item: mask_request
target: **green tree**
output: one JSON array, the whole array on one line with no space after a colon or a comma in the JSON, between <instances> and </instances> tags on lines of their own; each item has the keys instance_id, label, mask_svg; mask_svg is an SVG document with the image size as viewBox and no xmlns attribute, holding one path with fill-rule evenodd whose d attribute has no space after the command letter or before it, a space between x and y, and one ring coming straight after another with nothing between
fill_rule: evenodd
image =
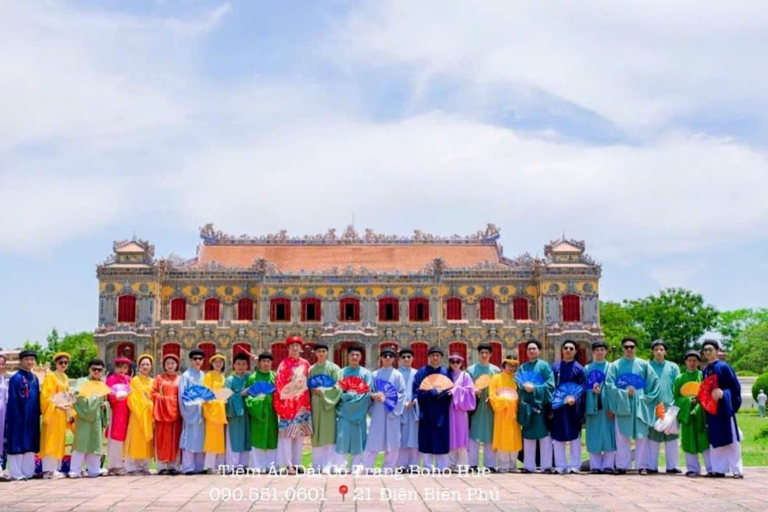
<instances>
[{"instance_id":1,"label":"green tree","mask_svg":"<svg viewBox=\"0 0 768 512\"><path fill-rule=\"evenodd\" d=\"M668 358L675 361L682 361L684 352L694 344L701 336L715 327L719 315L715 308L705 303L702 296L685 289L670 288L661 291L658 296L654 295L641 299L627 302L633 317L637 323L647 335L649 340L663 339L669 347Z\"/></svg>"},{"instance_id":2,"label":"green tree","mask_svg":"<svg viewBox=\"0 0 768 512\"><path fill-rule=\"evenodd\" d=\"M733 367L738 371L750 371L758 374L762 374L768 370L768 322L764 322L750 327L743 331L733 343L731 351L729 355L729 360Z\"/></svg>"},{"instance_id":3,"label":"green tree","mask_svg":"<svg viewBox=\"0 0 768 512\"><path fill-rule=\"evenodd\" d=\"M71 378L79 378L88 375L87 362L98 356L98 350L92 332L83 332L72 334L67 334L62 338L54 327L47 337L47 343L44 347L40 342L25 342L22 349L36 350L38 357L38 364L52 363L52 357L56 352L68 352L72 357L66 374Z\"/></svg>"},{"instance_id":4,"label":"green tree","mask_svg":"<svg viewBox=\"0 0 768 512\"><path fill-rule=\"evenodd\" d=\"M765 373L758 378L753 385L751 392L754 400L757 400L757 397L761 389L768 393L768 373Z\"/></svg>"},{"instance_id":5,"label":"green tree","mask_svg":"<svg viewBox=\"0 0 768 512\"><path fill-rule=\"evenodd\" d=\"M600 306L600 323L605 336L605 340L609 348L609 359L614 359L622 355L621 340L625 337L629 336L637 339L639 347L648 347L648 338L646 334L638 324L633 315L633 312L625 300L625 303L606 301L601 301ZM640 356L642 352L637 353Z\"/></svg>"},{"instance_id":6,"label":"green tree","mask_svg":"<svg viewBox=\"0 0 768 512\"><path fill-rule=\"evenodd\" d=\"M722 336L722 340L724 347L729 348L739 338L740 334L748 328L755 325L768 322L768 308L754 309L748 309L744 308L730 311L719 312L716 329Z\"/></svg>"}]
</instances>

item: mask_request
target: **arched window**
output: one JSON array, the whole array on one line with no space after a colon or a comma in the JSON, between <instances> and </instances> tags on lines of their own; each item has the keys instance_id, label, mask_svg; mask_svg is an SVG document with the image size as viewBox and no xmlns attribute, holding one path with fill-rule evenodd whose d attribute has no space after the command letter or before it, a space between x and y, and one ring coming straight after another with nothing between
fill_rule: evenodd
<instances>
[{"instance_id":1,"label":"arched window","mask_svg":"<svg viewBox=\"0 0 768 512\"><path fill-rule=\"evenodd\" d=\"M512 303L513 311L513 318L516 320L530 320L529 311L529 302L527 298L521 297L514 298Z\"/></svg>"},{"instance_id":2,"label":"arched window","mask_svg":"<svg viewBox=\"0 0 768 512\"><path fill-rule=\"evenodd\" d=\"M291 304L289 299L285 298L273 298L270 302L270 321L275 322L290 322L291 316Z\"/></svg>"},{"instance_id":3,"label":"arched window","mask_svg":"<svg viewBox=\"0 0 768 512\"><path fill-rule=\"evenodd\" d=\"M279 365L284 359L288 357L288 350L287 345L283 342L272 343L271 351L273 358L272 370L276 371Z\"/></svg>"},{"instance_id":4,"label":"arched window","mask_svg":"<svg viewBox=\"0 0 768 512\"><path fill-rule=\"evenodd\" d=\"M360 302L357 298L351 297L341 298L339 302L339 321L344 322L355 322L360 321Z\"/></svg>"},{"instance_id":5,"label":"arched window","mask_svg":"<svg viewBox=\"0 0 768 512\"><path fill-rule=\"evenodd\" d=\"M563 322L581 322L580 300L580 296L571 294L562 296L562 302Z\"/></svg>"},{"instance_id":6,"label":"arched window","mask_svg":"<svg viewBox=\"0 0 768 512\"><path fill-rule=\"evenodd\" d=\"M451 297L446 300L446 320L462 320L462 302L460 298L455 297Z\"/></svg>"},{"instance_id":7,"label":"arched window","mask_svg":"<svg viewBox=\"0 0 768 512\"><path fill-rule=\"evenodd\" d=\"M170 342L162 344L162 357L160 363L162 366L162 360L168 355L174 355L180 358L181 351L179 343ZM161 365L159 368L154 371L158 374L162 373L164 370Z\"/></svg>"},{"instance_id":8,"label":"arched window","mask_svg":"<svg viewBox=\"0 0 768 512\"><path fill-rule=\"evenodd\" d=\"M132 295L123 295L118 298L118 323L136 323L136 297Z\"/></svg>"},{"instance_id":9,"label":"arched window","mask_svg":"<svg viewBox=\"0 0 768 512\"><path fill-rule=\"evenodd\" d=\"M393 297L386 297L379 300L379 322L395 322L399 321L399 300Z\"/></svg>"},{"instance_id":10,"label":"arched window","mask_svg":"<svg viewBox=\"0 0 768 512\"><path fill-rule=\"evenodd\" d=\"M460 355L463 359L462 368L466 368L468 364L467 349L466 343L458 341L456 341L449 344L448 351L448 356L455 354Z\"/></svg>"},{"instance_id":11,"label":"arched window","mask_svg":"<svg viewBox=\"0 0 768 512\"><path fill-rule=\"evenodd\" d=\"M197 347L204 352L204 357L202 369L204 371L210 371L211 369L210 359L216 352L216 345L213 343L202 343Z\"/></svg>"},{"instance_id":12,"label":"arched window","mask_svg":"<svg viewBox=\"0 0 768 512\"><path fill-rule=\"evenodd\" d=\"M321 321L321 302L319 298L302 298L301 305L302 322L317 322Z\"/></svg>"},{"instance_id":13,"label":"arched window","mask_svg":"<svg viewBox=\"0 0 768 512\"><path fill-rule=\"evenodd\" d=\"M238 320L243 321L254 321L254 303L252 299L248 298L241 298L238 302Z\"/></svg>"},{"instance_id":14,"label":"arched window","mask_svg":"<svg viewBox=\"0 0 768 512\"><path fill-rule=\"evenodd\" d=\"M208 321L218 321L220 312L220 303L218 299L214 298L210 298L205 300L204 305L204 319Z\"/></svg>"},{"instance_id":15,"label":"arched window","mask_svg":"<svg viewBox=\"0 0 768 512\"><path fill-rule=\"evenodd\" d=\"M171 300L170 305L170 320L177 321L182 321L186 320L186 301L184 298L178 297Z\"/></svg>"},{"instance_id":16,"label":"arched window","mask_svg":"<svg viewBox=\"0 0 768 512\"><path fill-rule=\"evenodd\" d=\"M251 351L251 347L249 343L241 342L243 343L237 343L233 344L232 351L232 361L234 364L234 357L240 353L244 353L250 357L248 357L247 366L249 371L251 367L251 356L250 358Z\"/></svg>"},{"instance_id":17,"label":"arched window","mask_svg":"<svg viewBox=\"0 0 768 512\"><path fill-rule=\"evenodd\" d=\"M413 298L409 300L409 322L424 322L429 321L429 300L425 298Z\"/></svg>"},{"instance_id":18,"label":"arched window","mask_svg":"<svg viewBox=\"0 0 768 512\"><path fill-rule=\"evenodd\" d=\"M495 312L495 299L486 297L480 300L480 320L495 320L496 317Z\"/></svg>"},{"instance_id":19,"label":"arched window","mask_svg":"<svg viewBox=\"0 0 768 512\"><path fill-rule=\"evenodd\" d=\"M410 344L410 348L414 351L414 354L412 366L415 369L417 369L428 364L428 346L426 342L414 342Z\"/></svg>"},{"instance_id":20,"label":"arched window","mask_svg":"<svg viewBox=\"0 0 768 512\"><path fill-rule=\"evenodd\" d=\"M491 355L490 362L495 365L501 367L502 355L502 346L500 342L491 342L492 351Z\"/></svg>"},{"instance_id":21,"label":"arched window","mask_svg":"<svg viewBox=\"0 0 768 512\"><path fill-rule=\"evenodd\" d=\"M397 355L399 348L398 344L395 342L382 342L379 346L379 355L381 351L382 350L386 348L390 348L394 350L396 355L394 362L394 367L397 368L398 366L399 361L399 357Z\"/></svg>"}]
</instances>

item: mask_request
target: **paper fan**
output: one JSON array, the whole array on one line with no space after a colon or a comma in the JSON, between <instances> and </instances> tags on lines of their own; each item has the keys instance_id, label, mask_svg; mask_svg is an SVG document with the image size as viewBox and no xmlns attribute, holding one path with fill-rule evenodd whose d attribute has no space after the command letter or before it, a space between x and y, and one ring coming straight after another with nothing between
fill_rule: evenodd
<instances>
[{"instance_id":1,"label":"paper fan","mask_svg":"<svg viewBox=\"0 0 768 512\"><path fill-rule=\"evenodd\" d=\"M76 400L73 394L68 392L59 392L52 398L52 402L55 406L64 407L70 406L74 404Z\"/></svg>"},{"instance_id":2,"label":"paper fan","mask_svg":"<svg viewBox=\"0 0 768 512\"><path fill-rule=\"evenodd\" d=\"M718 401L712 397L712 391L719 387L717 376L713 374L702 380L698 393L698 399L705 411L713 415L717 414L718 406Z\"/></svg>"},{"instance_id":3,"label":"paper fan","mask_svg":"<svg viewBox=\"0 0 768 512\"><path fill-rule=\"evenodd\" d=\"M203 386L199 385L193 385L187 388L186 388L182 396L182 400L185 402L206 402L215 399L214 393L209 389Z\"/></svg>"},{"instance_id":4,"label":"paper fan","mask_svg":"<svg viewBox=\"0 0 768 512\"><path fill-rule=\"evenodd\" d=\"M390 412L394 410L397 404L398 398L398 393L396 387L389 381L382 379L376 379L375 383L377 392L380 392L384 394L384 404L388 411Z\"/></svg>"},{"instance_id":5,"label":"paper fan","mask_svg":"<svg viewBox=\"0 0 768 512\"><path fill-rule=\"evenodd\" d=\"M235 393L230 389L225 387L214 391L214 393L216 400L219 400L226 401Z\"/></svg>"},{"instance_id":6,"label":"paper fan","mask_svg":"<svg viewBox=\"0 0 768 512\"><path fill-rule=\"evenodd\" d=\"M637 390L641 390L645 388L646 382L642 377L636 374L630 373L626 373L621 375L616 379L615 384L617 388L622 389L627 389L628 387L632 387Z\"/></svg>"},{"instance_id":7,"label":"paper fan","mask_svg":"<svg viewBox=\"0 0 768 512\"><path fill-rule=\"evenodd\" d=\"M605 373L599 370L594 370L589 373L587 380L587 387L591 389L596 384L602 386L605 380Z\"/></svg>"},{"instance_id":8,"label":"paper fan","mask_svg":"<svg viewBox=\"0 0 768 512\"><path fill-rule=\"evenodd\" d=\"M255 397L261 395L266 395L273 394L275 390L274 384L264 381L257 381L250 385L247 389L247 395Z\"/></svg>"},{"instance_id":9,"label":"paper fan","mask_svg":"<svg viewBox=\"0 0 768 512\"><path fill-rule=\"evenodd\" d=\"M516 382L521 386L529 383L535 386L540 385L544 383L544 377L539 373L534 371L528 370L521 370L516 373L515 378Z\"/></svg>"},{"instance_id":10,"label":"paper fan","mask_svg":"<svg viewBox=\"0 0 768 512\"><path fill-rule=\"evenodd\" d=\"M131 391L130 385L126 384L119 383L111 386L110 389L110 394L114 396L119 399L125 398Z\"/></svg>"},{"instance_id":11,"label":"paper fan","mask_svg":"<svg viewBox=\"0 0 768 512\"><path fill-rule=\"evenodd\" d=\"M419 390L430 390L434 389L440 392L450 389L454 386L452 380L444 375L438 374L432 374L423 379L420 385Z\"/></svg>"},{"instance_id":12,"label":"paper fan","mask_svg":"<svg viewBox=\"0 0 768 512\"><path fill-rule=\"evenodd\" d=\"M324 388L329 388L335 386L335 380L331 377L327 375L323 374L319 374L309 378L307 381L307 385L309 389Z\"/></svg>"},{"instance_id":13,"label":"paper fan","mask_svg":"<svg viewBox=\"0 0 768 512\"><path fill-rule=\"evenodd\" d=\"M110 388L106 384L101 381L90 380L84 383L83 383L79 390L79 395L83 397L89 397L95 395L103 397L107 396L110 392Z\"/></svg>"},{"instance_id":14,"label":"paper fan","mask_svg":"<svg viewBox=\"0 0 768 512\"><path fill-rule=\"evenodd\" d=\"M680 389L680 394L685 397L690 397L697 396L701 385L701 383L697 382L686 382Z\"/></svg>"},{"instance_id":15,"label":"paper fan","mask_svg":"<svg viewBox=\"0 0 768 512\"><path fill-rule=\"evenodd\" d=\"M360 394L368 393L370 389L368 385L364 380L359 377L346 377L339 381L339 385L343 391L348 392L354 392Z\"/></svg>"},{"instance_id":16,"label":"paper fan","mask_svg":"<svg viewBox=\"0 0 768 512\"><path fill-rule=\"evenodd\" d=\"M581 385L571 382L566 382L557 387L553 393L551 402L552 406L552 409L557 409L565 405L567 397L572 397L577 400L583 393L584 389Z\"/></svg>"},{"instance_id":17,"label":"paper fan","mask_svg":"<svg viewBox=\"0 0 768 512\"><path fill-rule=\"evenodd\" d=\"M516 390L512 388L506 387L502 387L497 390L497 397L505 399L514 400L518 398L518 394Z\"/></svg>"},{"instance_id":18,"label":"paper fan","mask_svg":"<svg viewBox=\"0 0 768 512\"><path fill-rule=\"evenodd\" d=\"M657 419L663 419L665 415L664 403L658 403L655 409L655 412Z\"/></svg>"},{"instance_id":19,"label":"paper fan","mask_svg":"<svg viewBox=\"0 0 768 512\"><path fill-rule=\"evenodd\" d=\"M490 384L491 380L491 376L487 374L483 374L477 378L474 382L474 388L477 390L483 390L487 388Z\"/></svg>"}]
</instances>

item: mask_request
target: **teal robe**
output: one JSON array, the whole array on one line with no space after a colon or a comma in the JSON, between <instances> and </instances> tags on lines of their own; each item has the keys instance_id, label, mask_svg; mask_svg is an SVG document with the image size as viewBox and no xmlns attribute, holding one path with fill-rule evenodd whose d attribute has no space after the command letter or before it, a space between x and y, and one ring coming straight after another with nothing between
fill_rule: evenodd
<instances>
[{"instance_id":1,"label":"teal robe","mask_svg":"<svg viewBox=\"0 0 768 512\"><path fill-rule=\"evenodd\" d=\"M479 443L487 444L491 444L493 439L494 412L488 400L488 386L476 398L476 409L470 413L470 421L469 438ZM479 363L468 366L467 372L471 377L474 383L480 376L487 374L492 377L502 371L496 366L491 364L486 366Z\"/></svg>"},{"instance_id":2,"label":"teal robe","mask_svg":"<svg viewBox=\"0 0 768 512\"><path fill-rule=\"evenodd\" d=\"M319 388L322 394L318 395L310 390L313 431L311 441L313 447L332 445L336 443L336 407L342 396L342 390L337 384L329 388ZM323 364L317 363L310 368L309 374L310 378L316 375L326 375L332 378L337 382L341 379L342 372L340 367L332 362L326 360Z\"/></svg>"},{"instance_id":3,"label":"teal robe","mask_svg":"<svg viewBox=\"0 0 768 512\"><path fill-rule=\"evenodd\" d=\"M104 432L109 423L110 410L106 397L102 397L97 395L93 395L87 398L78 397L74 405L74 409L76 413L74 437L72 447L72 451L76 451L88 454L104 454L103 443L104 445ZM105 403L105 407L101 406Z\"/></svg>"},{"instance_id":4,"label":"teal robe","mask_svg":"<svg viewBox=\"0 0 768 512\"><path fill-rule=\"evenodd\" d=\"M370 392L359 394L352 392L343 392L336 411L336 446L335 451L340 454L356 455L364 451L367 440L367 415L371 402ZM343 369L342 378L351 377L359 377L368 384L369 389L373 389L373 382L372 373L363 367L352 368L348 366Z\"/></svg>"},{"instance_id":5,"label":"teal robe","mask_svg":"<svg viewBox=\"0 0 768 512\"><path fill-rule=\"evenodd\" d=\"M519 401L518 412L518 421L521 425L524 439L535 440L544 438L550 435L547 426L546 418L550 409L551 399L555 386L551 365L539 359L535 361L530 361L523 364L520 370L536 372L542 375L544 379L543 383L534 387L532 392L526 392L523 386L518 386Z\"/></svg>"},{"instance_id":6,"label":"teal robe","mask_svg":"<svg viewBox=\"0 0 768 512\"><path fill-rule=\"evenodd\" d=\"M610 398L611 410L615 415L619 430L623 436L633 439L646 438L656 419L655 411L659 390L658 378L655 372L647 362L638 358L630 359L622 357L609 365L606 375L605 387ZM639 375L646 381L645 389L635 391L634 396L630 398L626 389L620 389L616 387L615 382L617 378L626 373L633 373Z\"/></svg>"},{"instance_id":7,"label":"teal robe","mask_svg":"<svg viewBox=\"0 0 768 512\"><path fill-rule=\"evenodd\" d=\"M277 448L278 440L278 421L276 412L273 405L273 394L261 395L254 397L249 396L245 397L245 405L249 413L250 435L250 441L253 448L264 450L272 450ZM258 381L269 382L274 384L276 375L274 371L266 373L258 370L250 374L245 384L246 388Z\"/></svg>"},{"instance_id":8,"label":"teal robe","mask_svg":"<svg viewBox=\"0 0 768 512\"><path fill-rule=\"evenodd\" d=\"M660 363L653 360L649 363L659 379L659 392L657 402L664 404L665 411L674 404L674 388L675 382L680 373L679 367L676 363L668 361ZM653 441L662 442L674 440L678 438L679 434L667 434L655 430L655 428L650 428L648 438Z\"/></svg>"},{"instance_id":9,"label":"teal robe","mask_svg":"<svg viewBox=\"0 0 768 512\"><path fill-rule=\"evenodd\" d=\"M593 393L591 388L585 389L586 401L585 409L586 425L586 441L587 451L591 453L616 452L615 429L614 419L608 419L608 413L612 408L610 397L605 388L604 382L598 394ZM605 361L601 363L593 362L587 365L585 372L588 379L591 372L600 371L607 375L609 363Z\"/></svg>"},{"instance_id":10,"label":"teal robe","mask_svg":"<svg viewBox=\"0 0 768 512\"><path fill-rule=\"evenodd\" d=\"M232 390L233 394L227 401L226 405L227 427L227 431L229 438L230 446L233 452L245 452L250 451L251 447L249 428L249 415L245 403L245 398L241 394L249 377L247 373L240 378L233 371L227 378L225 382L225 387Z\"/></svg>"},{"instance_id":11,"label":"teal robe","mask_svg":"<svg viewBox=\"0 0 768 512\"><path fill-rule=\"evenodd\" d=\"M689 454L697 454L705 452L710 446L706 422L706 414L696 398L683 396L680 392L683 385L689 382L703 382L703 373L697 369L691 372L686 369L676 378L674 390L675 404L680 410L677 417L680 423L681 443L683 451Z\"/></svg>"}]
</instances>

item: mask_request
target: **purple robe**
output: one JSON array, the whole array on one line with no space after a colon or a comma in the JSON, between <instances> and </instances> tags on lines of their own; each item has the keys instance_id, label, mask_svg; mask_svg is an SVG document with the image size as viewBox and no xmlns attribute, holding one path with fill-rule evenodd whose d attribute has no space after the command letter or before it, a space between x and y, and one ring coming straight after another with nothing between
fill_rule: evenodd
<instances>
[{"instance_id":1,"label":"purple robe","mask_svg":"<svg viewBox=\"0 0 768 512\"><path fill-rule=\"evenodd\" d=\"M451 389L452 398L449 423L450 425L450 450L453 451L459 449L468 449L469 445L469 420L468 411L474 410L476 406L476 397L472 379L469 374L463 371L458 371L451 376L455 386Z\"/></svg>"}]
</instances>

